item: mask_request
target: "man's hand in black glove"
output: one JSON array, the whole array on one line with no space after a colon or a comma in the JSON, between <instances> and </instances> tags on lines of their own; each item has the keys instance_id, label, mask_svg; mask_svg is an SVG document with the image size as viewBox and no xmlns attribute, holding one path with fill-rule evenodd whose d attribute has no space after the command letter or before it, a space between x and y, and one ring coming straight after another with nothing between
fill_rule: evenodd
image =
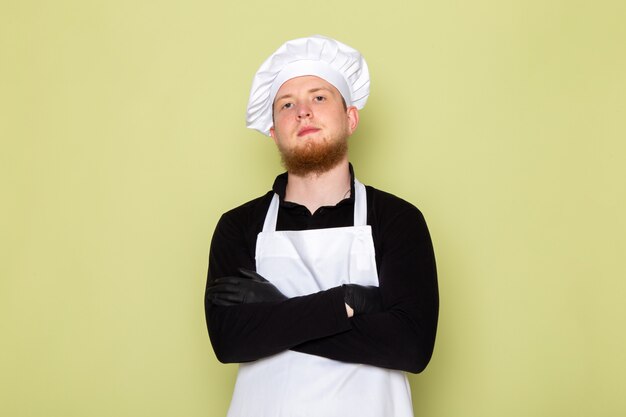
<instances>
[{"instance_id":1,"label":"man's hand in black glove","mask_svg":"<svg viewBox=\"0 0 626 417\"><path fill-rule=\"evenodd\" d=\"M240 304L279 301L288 299L275 286L260 275L253 271L241 268L239 269L241 276L231 276L216 279L208 288L206 296L212 304L226 306Z\"/></svg>"},{"instance_id":2,"label":"man's hand in black glove","mask_svg":"<svg viewBox=\"0 0 626 417\"><path fill-rule=\"evenodd\" d=\"M374 286L364 286L356 284L343 284L344 296L344 302L353 309L355 315L382 312L383 310L382 299L380 293L379 288Z\"/></svg>"}]
</instances>

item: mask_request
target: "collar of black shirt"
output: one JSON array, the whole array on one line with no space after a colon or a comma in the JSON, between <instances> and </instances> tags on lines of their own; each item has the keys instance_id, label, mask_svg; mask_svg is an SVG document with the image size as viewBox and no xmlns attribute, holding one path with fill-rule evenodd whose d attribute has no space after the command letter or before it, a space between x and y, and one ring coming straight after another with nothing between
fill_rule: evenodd
<instances>
[{"instance_id":1,"label":"collar of black shirt","mask_svg":"<svg viewBox=\"0 0 626 417\"><path fill-rule=\"evenodd\" d=\"M290 208L305 207L299 204L291 202L285 200L286 189L288 181L288 175L286 171L276 177L272 188L275 193L279 196L281 207ZM349 163L350 179L351 187L350 194L349 198L346 198L340 201L336 206L339 206L347 204L354 205L355 188L354 179L354 171L353 167L351 163Z\"/></svg>"}]
</instances>

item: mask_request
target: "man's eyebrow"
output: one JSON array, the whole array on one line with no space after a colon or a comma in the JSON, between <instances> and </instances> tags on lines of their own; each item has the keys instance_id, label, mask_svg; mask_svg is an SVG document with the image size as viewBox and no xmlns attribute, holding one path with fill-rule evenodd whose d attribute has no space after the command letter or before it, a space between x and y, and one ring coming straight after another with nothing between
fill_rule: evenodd
<instances>
[{"instance_id":1,"label":"man's eyebrow","mask_svg":"<svg viewBox=\"0 0 626 417\"><path fill-rule=\"evenodd\" d=\"M278 97L277 96L275 100L273 101L277 102L278 102L278 101L283 99L292 97L292 95L290 94L285 94L283 95L282 95Z\"/></svg>"},{"instance_id":2,"label":"man's eyebrow","mask_svg":"<svg viewBox=\"0 0 626 417\"><path fill-rule=\"evenodd\" d=\"M314 93L322 90L331 91L329 88L325 87L318 87L308 90L308 93ZM279 102L278 101L286 98L290 98L294 95L290 94L285 94L280 96L275 99L275 102Z\"/></svg>"}]
</instances>

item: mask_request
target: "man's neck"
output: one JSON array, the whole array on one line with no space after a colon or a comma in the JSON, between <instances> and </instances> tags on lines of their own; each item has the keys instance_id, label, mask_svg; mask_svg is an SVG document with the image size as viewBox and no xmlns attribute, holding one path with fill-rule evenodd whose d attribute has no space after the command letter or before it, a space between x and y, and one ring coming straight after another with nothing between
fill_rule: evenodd
<instances>
[{"instance_id":1,"label":"man's neck","mask_svg":"<svg viewBox=\"0 0 626 417\"><path fill-rule=\"evenodd\" d=\"M319 175L313 174L305 176L297 176L288 172L288 181L286 191L285 200L304 205L312 214L321 206L332 206L349 196L351 187L351 180L348 161L346 158L336 166L328 171Z\"/></svg>"}]
</instances>

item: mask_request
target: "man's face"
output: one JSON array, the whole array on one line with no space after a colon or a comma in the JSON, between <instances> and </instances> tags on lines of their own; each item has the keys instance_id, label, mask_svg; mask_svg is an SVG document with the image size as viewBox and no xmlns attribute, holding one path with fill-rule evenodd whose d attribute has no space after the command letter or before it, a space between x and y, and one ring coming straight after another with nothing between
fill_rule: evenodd
<instances>
[{"instance_id":1,"label":"man's face","mask_svg":"<svg viewBox=\"0 0 626 417\"><path fill-rule=\"evenodd\" d=\"M342 96L334 86L321 78L313 76L301 76L289 80L283 84L277 92L273 107L274 117L274 125L270 130L270 134L278 146L285 167L290 173L298 175L318 174L328 171L347 157L347 139L354 131L358 124L358 110L352 106L346 109Z\"/></svg>"}]
</instances>

